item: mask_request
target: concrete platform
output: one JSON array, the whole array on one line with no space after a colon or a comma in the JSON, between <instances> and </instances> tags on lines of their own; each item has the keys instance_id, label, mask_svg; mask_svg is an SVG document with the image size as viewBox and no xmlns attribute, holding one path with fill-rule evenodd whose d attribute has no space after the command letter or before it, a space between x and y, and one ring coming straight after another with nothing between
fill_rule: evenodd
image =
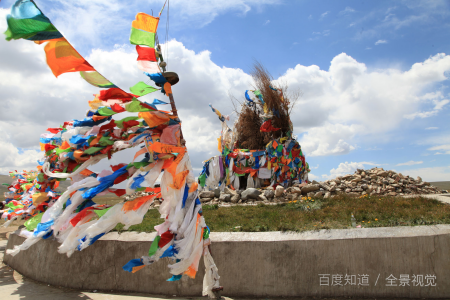
<instances>
[{"instance_id":1,"label":"concrete platform","mask_svg":"<svg viewBox=\"0 0 450 300\"><path fill-rule=\"evenodd\" d=\"M450 204L450 193L445 193L447 194L433 194L422 195L420 196L428 198L432 199L435 199L444 203L449 204ZM407 197L413 197L415 196L407 195L409 196L404 196Z\"/></svg>"},{"instance_id":2,"label":"concrete platform","mask_svg":"<svg viewBox=\"0 0 450 300\"><path fill-rule=\"evenodd\" d=\"M231 297L337 297L341 296L366 297L450 298L450 254L450 225L430 226L350 229L346 230L324 230L301 233L266 232L262 233L212 233L212 252L221 276L221 283L225 288L224 295ZM25 276L55 286L85 290L149 293L155 295L175 295L183 297L200 297L204 270L202 261L196 279L183 278L180 282L166 282L170 275L167 267L168 259L164 259L133 274L123 271L122 266L130 259L139 257L147 253L155 233L110 233L82 252L77 252L70 258L57 253L57 241L43 240L14 257L6 256L3 262ZM11 234L6 249L22 243L23 239L16 234Z\"/></svg>"}]
</instances>

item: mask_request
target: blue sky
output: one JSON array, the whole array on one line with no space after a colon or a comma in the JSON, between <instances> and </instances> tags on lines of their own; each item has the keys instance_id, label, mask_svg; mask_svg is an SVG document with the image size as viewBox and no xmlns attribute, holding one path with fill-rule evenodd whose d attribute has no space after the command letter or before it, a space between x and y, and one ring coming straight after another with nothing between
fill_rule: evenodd
<instances>
[{"instance_id":1,"label":"blue sky","mask_svg":"<svg viewBox=\"0 0 450 300\"><path fill-rule=\"evenodd\" d=\"M232 113L228 93L240 98L251 83L248 73L255 59L263 63L276 79L284 80L291 88L303 91L292 119L312 172L311 178L322 180L352 171L356 168L379 166L433 181L450 180L450 137L449 106L450 46L450 1L280 1L276 0L174 1L170 2L170 24L168 49L169 69L180 73L181 82L174 91L179 104L194 168L199 171L202 161L215 154L215 139L220 131L219 123L206 105L210 102L224 114ZM10 77L9 87L3 79L2 100L5 114L16 114L17 120L0 123L0 128L9 133L3 142L5 150L21 149L0 166L3 173L14 164L28 166L32 163L23 156L38 143L31 136L38 137L46 125L61 123L67 118L77 119L86 109L90 94L95 92L70 74L53 80L42 61L44 54L41 48L24 41L1 42L0 51L9 51L1 54L0 68L9 66L9 73L0 73L0 78ZM79 52L106 76L124 87L144 79L133 64L135 53L128 41L131 22L138 11L157 14L164 1L149 1L144 5L138 1L60 1L36 0L37 4L73 44ZM22 90L21 100L36 97L29 107L37 106L40 112L37 116L21 115L13 87L16 81L31 82L37 86ZM161 19L159 30L160 41L165 43L166 9ZM45 113L39 104L41 100L60 104ZM20 59L33 56L33 64L19 66ZM13 1L1 1L0 9L9 8ZM28 72L39 72L40 76L29 78ZM69 104L73 107L71 114L64 110ZM4 29L4 20L0 20L0 29ZM29 140L18 136L30 136ZM5 9L0 16L4 19Z\"/></svg>"}]
</instances>

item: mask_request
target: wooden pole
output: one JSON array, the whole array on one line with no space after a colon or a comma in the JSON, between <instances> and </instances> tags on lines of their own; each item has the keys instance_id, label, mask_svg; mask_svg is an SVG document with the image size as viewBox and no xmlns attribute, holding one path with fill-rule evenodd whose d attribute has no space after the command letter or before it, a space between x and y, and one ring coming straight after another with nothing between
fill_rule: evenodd
<instances>
[{"instance_id":1,"label":"wooden pole","mask_svg":"<svg viewBox=\"0 0 450 300\"><path fill-rule=\"evenodd\" d=\"M164 85L164 90L168 96L170 100L171 107L172 113L173 115L178 117L178 115L171 87L172 86L171 83L167 82ZM185 140L184 140L182 131L180 125L180 142L184 147L186 142Z\"/></svg>"}]
</instances>

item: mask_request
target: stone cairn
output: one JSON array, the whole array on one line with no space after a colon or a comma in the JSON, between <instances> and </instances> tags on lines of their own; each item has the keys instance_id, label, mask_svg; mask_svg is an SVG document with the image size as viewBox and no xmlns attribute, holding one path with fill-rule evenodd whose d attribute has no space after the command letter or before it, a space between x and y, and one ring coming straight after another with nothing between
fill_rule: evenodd
<instances>
[{"instance_id":1,"label":"stone cairn","mask_svg":"<svg viewBox=\"0 0 450 300\"><path fill-rule=\"evenodd\" d=\"M382 168L373 168L369 170L357 169L354 174L350 174L342 176L323 182L312 181L311 183L293 184L295 185L286 189L279 185L275 189L271 187L260 189L252 188L237 191L226 188L221 193L218 188L213 191L202 191L199 195L201 202L205 204L235 204L282 203L296 200L300 200L304 197L325 198L332 198L340 194L346 194L352 196L358 197L366 195L383 196L397 196L446 193L448 191L442 191L419 178L415 179L409 176L405 176L400 173L385 170Z\"/></svg>"}]
</instances>

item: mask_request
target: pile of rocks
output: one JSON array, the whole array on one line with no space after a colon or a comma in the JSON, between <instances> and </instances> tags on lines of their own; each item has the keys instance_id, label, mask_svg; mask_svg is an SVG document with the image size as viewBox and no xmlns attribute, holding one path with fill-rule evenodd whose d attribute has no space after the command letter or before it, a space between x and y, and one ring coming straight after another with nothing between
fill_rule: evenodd
<instances>
[{"instance_id":1,"label":"pile of rocks","mask_svg":"<svg viewBox=\"0 0 450 300\"><path fill-rule=\"evenodd\" d=\"M345 194L355 196L373 195L380 196L397 196L417 194L438 194L444 192L435 187L430 185L430 183L422 181L420 177L414 178L397 173L393 171L387 171L382 168L373 168L369 170L356 170L354 174L350 174L322 182L313 181L310 183L296 184L292 187L285 189L279 185L275 189L271 187L263 189L248 188L244 191L234 191L226 187L222 193L217 189L213 191L204 191L200 192L199 196L202 203L212 204L227 203L233 204L250 203L279 203L302 199L302 197L327 198L332 198L339 194Z\"/></svg>"},{"instance_id":2,"label":"pile of rocks","mask_svg":"<svg viewBox=\"0 0 450 300\"><path fill-rule=\"evenodd\" d=\"M326 181L323 183L317 183L319 187L330 192L335 193L343 192L350 195L359 196L368 194L371 195L386 195L391 196L417 194L438 194L442 192L437 187L431 186L429 182L424 182L420 177L414 178L397 173L393 171L384 170L383 168L373 168L369 170L357 169L354 174L350 174Z\"/></svg>"}]
</instances>

